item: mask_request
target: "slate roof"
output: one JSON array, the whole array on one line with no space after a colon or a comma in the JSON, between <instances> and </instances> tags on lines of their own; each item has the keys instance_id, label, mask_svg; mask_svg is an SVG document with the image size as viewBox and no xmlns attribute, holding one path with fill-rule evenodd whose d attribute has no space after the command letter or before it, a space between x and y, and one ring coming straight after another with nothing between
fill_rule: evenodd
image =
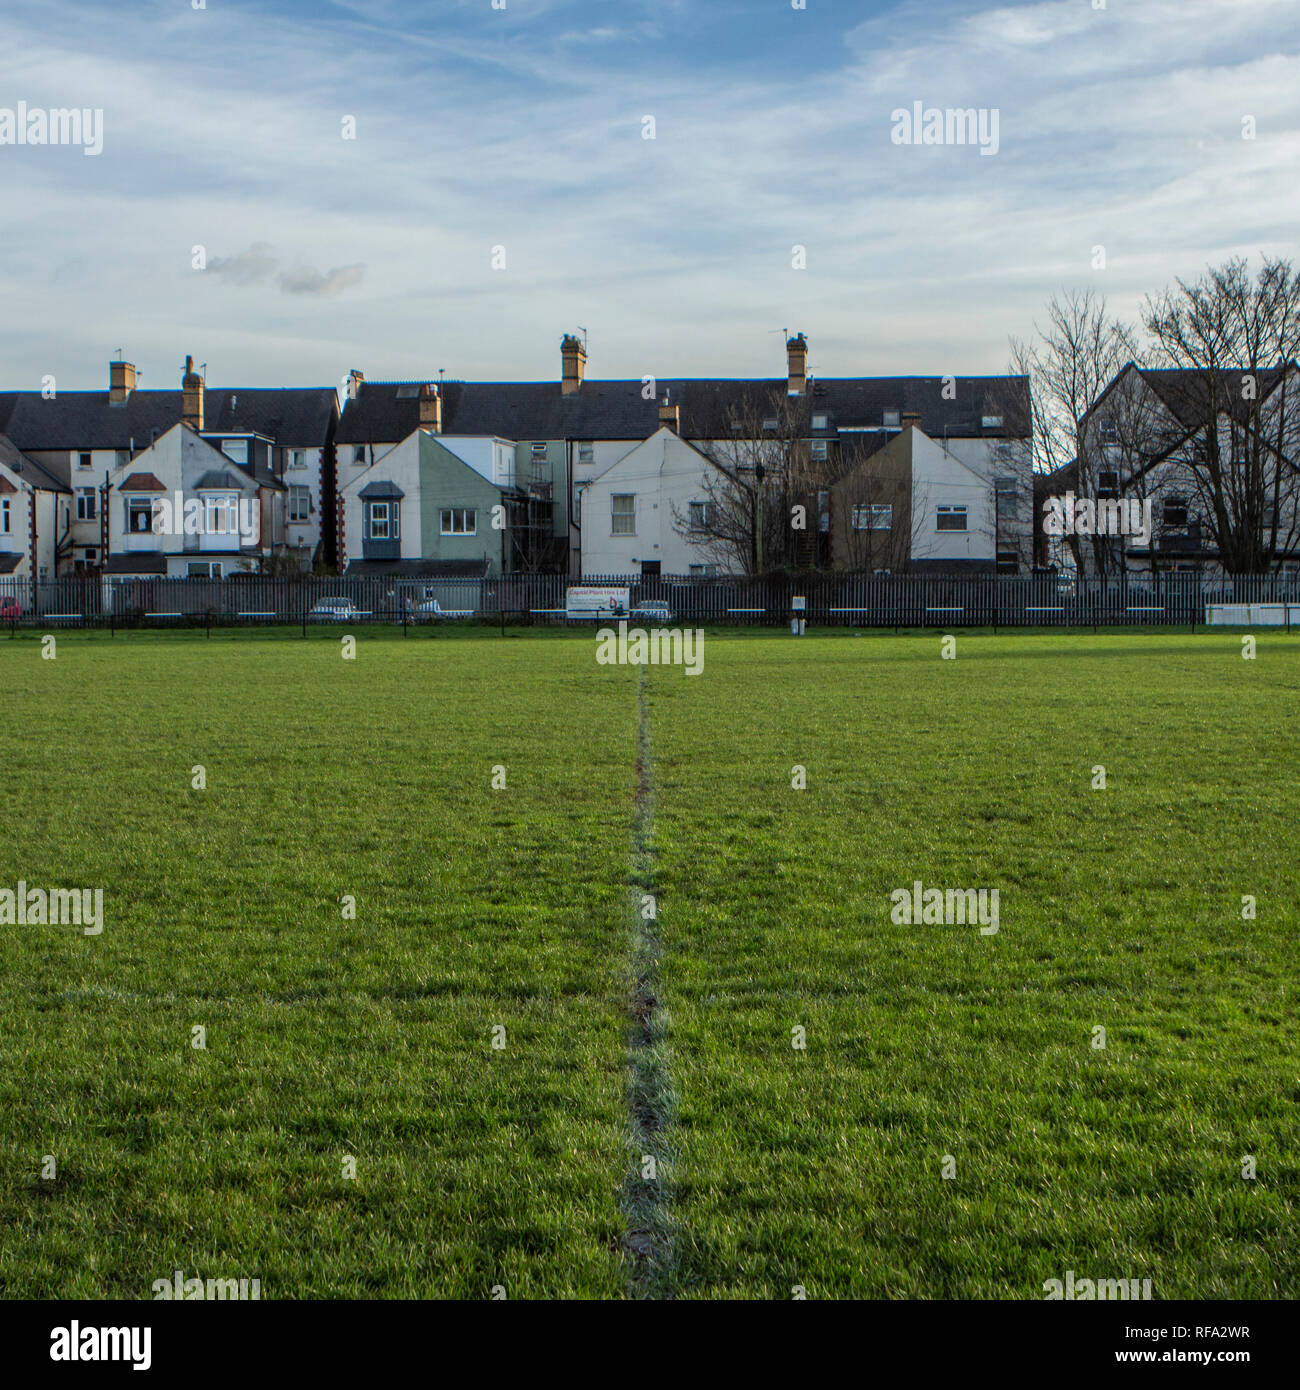
<instances>
[{"instance_id":1,"label":"slate roof","mask_svg":"<svg viewBox=\"0 0 1300 1390\"><path fill-rule=\"evenodd\" d=\"M567 439L646 439L659 428L658 405L665 393L680 410L681 434L688 438L728 438L733 410L745 415L768 413L774 397L786 398L787 379L732 379L658 379L657 399L643 400L641 381L585 381L578 392L565 396L556 381L527 383L443 382L442 434L449 435L495 435L517 441ZM801 400L809 413L829 414L832 428L882 426L887 408L921 415L921 428L932 437L1025 437L1028 432L1029 404L1028 381L1022 377L957 377L955 399L943 399L944 378L821 378ZM408 394L399 400L398 391L411 383L363 381L345 405L336 437L340 445L401 442L419 427L419 400ZM987 429L981 424L984 415L1004 417L1004 425Z\"/></svg>"},{"instance_id":2,"label":"slate roof","mask_svg":"<svg viewBox=\"0 0 1300 1390\"><path fill-rule=\"evenodd\" d=\"M194 486L194 491L213 490L242 491L252 479L246 473L242 481L229 471L213 469L202 475Z\"/></svg>"},{"instance_id":3,"label":"slate roof","mask_svg":"<svg viewBox=\"0 0 1300 1390\"><path fill-rule=\"evenodd\" d=\"M180 390L137 390L122 404L109 404L109 393L59 391L54 399L44 399L38 391L0 395L0 432L8 434L19 449L37 451L144 448L181 421L183 398ZM316 447L325 445L338 400L332 387L271 389L209 388L205 395L204 433L254 433L264 435L280 445Z\"/></svg>"},{"instance_id":4,"label":"slate roof","mask_svg":"<svg viewBox=\"0 0 1300 1390\"><path fill-rule=\"evenodd\" d=\"M64 492L71 491L67 486L39 463L19 450L7 436L0 432L0 461L37 489Z\"/></svg>"},{"instance_id":5,"label":"slate roof","mask_svg":"<svg viewBox=\"0 0 1300 1390\"><path fill-rule=\"evenodd\" d=\"M167 492L166 486L153 474L146 472L138 472L129 475L117 485L117 490L124 493Z\"/></svg>"}]
</instances>

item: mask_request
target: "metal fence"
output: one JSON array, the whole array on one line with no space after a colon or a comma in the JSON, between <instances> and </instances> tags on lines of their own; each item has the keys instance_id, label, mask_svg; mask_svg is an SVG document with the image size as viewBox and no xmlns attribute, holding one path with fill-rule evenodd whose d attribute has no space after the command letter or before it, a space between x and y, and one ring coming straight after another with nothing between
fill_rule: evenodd
<instances>
[{"instance_id":1,"label":"metal fence","mask_svg":"<svg viewBox=\"0 0 1300 1390\"><path fill-rule=\"evenodd\" d=\"M560 575L512 575L493 578L324 577L274 578L249 575L219 579L68 578L46 583L0 576L0 625L11 627L217 627L351 622L413 625L454 621L563 625L566 589L573 583L627 586L632 606L651 602L666 606L674 622L696 625L786 625L800 596L808 625L873 628L1042 627L1200 625L1208 604L1300 604L1300 577L1277 575L1230 579L1182 573L1080 579L1045 574L1006 576L869 575L833 574L764 579L666 576L588 576L577 582Z\"/></svg>"}]
</instances>

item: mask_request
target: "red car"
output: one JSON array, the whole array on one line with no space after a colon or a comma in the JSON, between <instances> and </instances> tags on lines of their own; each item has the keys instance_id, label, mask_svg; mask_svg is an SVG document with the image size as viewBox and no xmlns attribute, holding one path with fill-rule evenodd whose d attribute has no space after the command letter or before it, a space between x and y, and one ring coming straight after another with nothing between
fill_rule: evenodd
<instances>
[{"instance_id":1,"label":"red car","mask_svg":"<svg viewBox=\"0 0 1300 1390\"><path fill-rule=\"evenodd\" d=\"M20 604L13 598L0 596L0 622L16 621L21 618L23 610Z\"/></svg>"}]
</instances>

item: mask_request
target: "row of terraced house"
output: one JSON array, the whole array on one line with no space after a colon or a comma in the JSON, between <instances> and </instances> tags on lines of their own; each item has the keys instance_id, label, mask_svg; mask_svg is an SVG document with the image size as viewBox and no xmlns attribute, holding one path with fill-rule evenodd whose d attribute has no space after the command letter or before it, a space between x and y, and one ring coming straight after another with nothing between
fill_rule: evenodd
<instances>
[{"instance_id":1,"label":"row of terraced house","mask_svg":"<svg viewBox=\"0 0 1300 1390\"><path fill-rule=\"evenodd\" d=\"M582 575L735 573L763 566L736 537L755 477L798 469L799 562L823 568L1016 572L1033 564L1033 504L1028 383L1016 377L811 378L803 334L788 340L785 376L766 379L588 379L585 342L569 334L561 342L558 379L540 382L370 381L354 370L341 388L215 388L188 357L177 390L144 389L131 362L111 361L107 391L0 392L0 574L44 580L70 573L214 578L252 569L285 573L322 568L365 574L487 575L523 570ZM177 519L163 534L153 522L162 499ZM180 524L185 506L198 522Z\"/></svg>"},{"instance_id":2,"label":"row of terraced house","mask_svg":"<svg viewBox=\"0 0 1300 1390\"><path fill-rule=\"evenodd\" d=\"M561 344L558 379L542 382L370 381L354 370L340 388L212 388L188 358L177 390L142 389L132 363L112 361L105 392L0 392L0 575L45 580L73 573L211 578L243 571L467 576L526 571L580 575L707 575L749 572L785 562L831 570L1009 574L1073 558L1060 544L1048 552L1039 516L1047 492L1139 493L1155 502L1157 534L1145 543L1124 541L1123 568L1215 568L1218 556L1179 455L1204 432L1204 386L1179 374L1127 367L1084 422L1090 466L1033 477L1028 382L1022 377L812 378L803 334L788 340L785 377L589 380L583 340L567 334ZM1294 363L1261 382L1266 404L1297 390ZM751 514L757 493L780 498L780 516ZM794 473L798 484L772 494L772 478ZM159 501L176 521L159 532ZM1082 569L1096 554L1076 548ZM782 531L797 543L781 551Z\"/></svg>"}]
</instances>

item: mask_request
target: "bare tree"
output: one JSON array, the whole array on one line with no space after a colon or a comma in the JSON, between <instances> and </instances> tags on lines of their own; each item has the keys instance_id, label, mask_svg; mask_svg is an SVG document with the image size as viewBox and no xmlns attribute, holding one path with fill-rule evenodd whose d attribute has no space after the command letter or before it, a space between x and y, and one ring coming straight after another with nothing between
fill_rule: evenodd
<instances>
[{"instance_id":1,"label":"bare tree","mask_svg":"<svg viewBox=\"0 0 1300 1390\"><path fill-rule=\"evenodd\" d=\"M1300 281L1290 261L1267 258L1253 281L1243 258L1212 268L1195 284L1177 280L1177 287L1147 301L1143 324L1153 340L1160 365L1181 371L1186 413L1199 423L1168 457L1177 481L1192 498L1216 546L1223 569L1230 574L1265 573L1296 551L1300 500L1297 444L1300 440L1300 401L1297 397L1295 359L1300 348Z\"/></svg>"},{"instance_id":2,"label":"bare tree","mask_svg":"<svg viewBox=\"0 0 1300 1390\"><path fill-rule=\"evenodd\" d=\"M1011 372L1029 377L1031 392L1033 471L1050 473L1074 464L1077 495L1096 497L1103 490L1099 474L1112 472L1112 460L1094 446L1086 428L1086 419L1108 388L1139 353L1132 329L1110 316L1105 299L1091 291L1054 294L1048 306L1046 328L1035 327L1035 341L1011 340ZM1110 537L1072 538L1078 560L1083 546L1091 546L1091 560L1099 573L1106 573L1123 561Z\"/></svg>"},{"instance_id":3,"label":"bare tree","mask_svg":"<svg viewBox=\"0 0 1300 1390\"><path fill-rule=\"evenodd\" d=\"M702 483L703 498L686 515L674 507L673 528L713 559L748 576L817 566L822 509L819 498L829 487L837 466L829 446L823 458L814 458L810 440L808 399L773 392L733 402L726 418L717 424L721 438L695 442L713 467Z\"/></svg>"}]
</instances>

